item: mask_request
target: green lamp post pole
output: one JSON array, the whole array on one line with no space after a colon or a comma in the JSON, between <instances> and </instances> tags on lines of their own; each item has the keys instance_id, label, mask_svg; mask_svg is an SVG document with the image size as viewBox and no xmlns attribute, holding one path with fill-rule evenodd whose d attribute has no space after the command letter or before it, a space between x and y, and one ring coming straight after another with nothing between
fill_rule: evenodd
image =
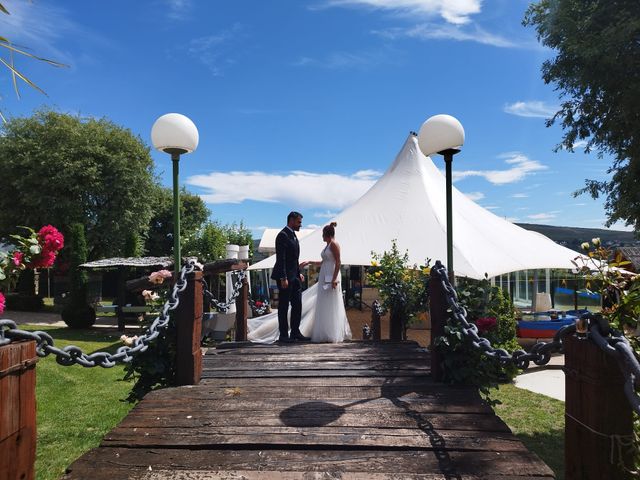
<instances>
[{"instance_id":1,"label":"green lamp post pole","mask_svg":"<svg viewBox=\"0 0 640 480\"><path fill-rule=\"evenodd\" d=\"M173 167L173 207L174 229L173 227L174 259L175 271L179 272L181 268L180 223L180 202L179 179L179 166L180 154L176 152L172 152L171 155Z\"/></svg>"},{"instance_id":2,"label":"green lamp post pole","mask_svg":"<svg viewBox=\"0 0 640 480\"><path fill-rule=\"evenodd\" d=\"M177 113L168 113L157 119L152 128L151 135L153 144L156 149L171 155L173 167L173 217L174 221L173 242L174 270L177 280L181 267L180 224L180 201L179 178L179 167L180 155L192 152L196 149L199 141L199 134L193 122L185 116Z\"/></svg>"},{"instance_id":3,"label":"green lamp post pole","mask_svg":"<svg viewBox=\"0 0 640 480\"><path fill-rule=\"evenodd\" d=\"M448 276L451 283L453 286L455 277L454 273L453 256L453 244L452 207L452 166L453 156L460 151L459 149L451 148L439 152L437 153L444 156L446 171L446 201L447 245L447 264Z\"/></svg>"},{"instance_id":4,"label":"green lamp post pole","mask_svg":"<svg viewBox=\"0 0 640 480\"><path fill-rule=\"evenodd\" d=\"M464 144L465 133L460 121L449 115L442 114L431 117L421 125L418 135L418 145L425 157L437 153L444 156L446 171L446 230L447 234L446 247L448 278L453 286L455 278L453 260L453 218L452 195L452 168L453 156L460 151L459 147Z\"/></svg>"}]
</instances>

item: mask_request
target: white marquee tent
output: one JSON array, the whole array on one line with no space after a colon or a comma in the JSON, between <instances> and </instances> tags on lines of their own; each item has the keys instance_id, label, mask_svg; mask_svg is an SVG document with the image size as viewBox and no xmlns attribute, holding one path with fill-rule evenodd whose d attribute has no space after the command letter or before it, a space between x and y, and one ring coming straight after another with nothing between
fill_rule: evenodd
<instances>
[{"instance_id":1,"label":"white marquee tent","mask_svg":"<svg viewBox=\"0 0 640 480\"><path fill-rule=\"evenodd\" d=\"M402 254L407 249L411 264L422 265L426 259L439 260L446 264L446 215L445 178L432 161L421 153L416 136L410 135L393 163L381 178L356 202L337 216L336 240L341 244L342 263L346 265L371 265L372 251L380 254L390 249L394 238ZM491 277L518 270L552 268L573 268L571 261L580 254L554 242L544 235L524 229L494 214L475 203L454 187L452 192L453 222L454 271L456 275L479 279L487 275ZM300 239L300 260L320 260L320 252L325 246L319 229ZM275 254L251 266L252 269L272 268L275 262Z\"/></svg>"}]
</instances>

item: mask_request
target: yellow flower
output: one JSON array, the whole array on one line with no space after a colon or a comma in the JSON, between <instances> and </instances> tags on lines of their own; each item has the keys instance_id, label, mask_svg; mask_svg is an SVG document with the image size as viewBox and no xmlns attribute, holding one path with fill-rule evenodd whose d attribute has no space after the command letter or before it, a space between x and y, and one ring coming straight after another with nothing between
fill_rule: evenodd
<instances>
[{"instance_id":1,"label":"yellow flower","mask_svg":"<svg viewBox=\"0 0 640 480\"><path fill-rule=\"evenodd\" d=\"M429 275L431 270L429 267L425 267L422 269L422 273L426 275Z\"/></svg>"},{"instance_id":2,"label":"yellow flower","mask_svg":"<svg viewBox=\"0 0 640 480\"><path fill-rule=\"evenodd\" d=\"M380 271L376 271L374 275L376 278L380 278L382 274L382 272Z\"/></svg>"},{"instance_id":3,"label":"yellow flower","mask_svg":"<svg viewBox=\"0 0 640 480\"><path fill-rule=\"evenodd\" d=\"M377 261L373 260L372 259L371 264L372 266L377 267L378 265Z\"/></svg>"}]
</instances>

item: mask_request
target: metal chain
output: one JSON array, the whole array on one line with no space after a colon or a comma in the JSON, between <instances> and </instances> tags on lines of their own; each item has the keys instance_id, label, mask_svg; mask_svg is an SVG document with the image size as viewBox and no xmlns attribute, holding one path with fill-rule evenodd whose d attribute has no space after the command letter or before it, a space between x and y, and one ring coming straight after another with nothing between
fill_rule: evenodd
<instances>
[{"instance_id":1,"label":"metal chain","mask_svg":"<svg viewBox=\"0 0 640 480\"><path fill-rule=\"evenodd\" d=\"M257 316L261 316L265 314L270 308L270 304L268 302L264 301L260 307L256 307L256 302L249 298L249 302L251 306L252 310Z\"/></svg>"},{"instance_id":2,"label":"metal chain","mask_svg":"<svg viewBox=\"0 0 640 480\"><path fill-rule=\"evenodd\" d=\"M161 312L152 323L145 333L134 340L133 346L123 346L118 348L114 355L107 352L97 352L90 354L84 353L79 347L72 345L67 346L61 349L54 346L54 339L47 333L43 331L37 331L31 332L18 329L16 323L8 319L0 320L0 347L14 341L27 340L36 340L36 352L39 357L45 357L51 354L55 354L57 363L64 366L78 364L87 367L100 366L104 368L109 368L115 366L117 362L128 363L133 359L133 355L147 350L148 344L157 338L162 330L167 327L170 319L169 312L175 310L179 304L179 294L185 290L187 286L186 276L196 270L195 262L191 261L182 267L179 278L174 285L169 298L165 303Z\"/></svg>"},{"instance_id":3,"label":"metal chain","mask_svg":"<svg viewBox=\"0 0 640 480\"><path fill-rule=\"evenodd\" d=\"M492 348L489 340L478 335L478 330L476 325L466 320L466 309L458 304L457 293L450 283L445 267L437 260L435 267L436 272L440 278L451 313L451 317L462 326L463 333L470 339L473 346L481 350L489 357L496 359L502 364L513 363L521 369L527 369L531 360L537 365L545 365L550 359L551 353L564 351L563 341L566 335L574 334L576 330L575 325L568 325L561 328L555 335L552 342L537 342L528 354L522 350L517 350L510 354L506 350ZM636 413L640 414L640 398L636 392L640 387L640 364L627 338L621 333L611 329L601 316L589 313L581 315L581 319L586 319L588 323L589 335L596 345L617 360L625 379L624 390L631 407Z\"/></svg>"},{"instance_id":4,"label":"metal chain","mask_svg":"<svg viewBox=\"0 0 640 480\"><path fill-rule=\"evenodd\" d=\"M434 268L442 283L442 287L445 293L445 297L451 313L451 318L462 326L462 330L466 337L470 339L474 347L482 350L485 355L498 361L503 365L514 363L518 368L525 369L529 367L531 360L537 365L543 365L548 363L552 353L563 352L563 340L565 336L575 332L575 325L568 325L559 329L551 342L537 342L528 353L521 349L510 353L503 349L492 347L489 340L478 335L478 329L476 325L466 319L467 313L465 308L458 303L457 293L449 281L446 269L438 260L433 268Z\"/></svg>"},{"instance_id":5,"label":"metal chain","mask_svg":"<svg viewBox=\"0 0 640 480\"><path fill-rule=\"evenodd\" d=\"M372 306L372 310L380 317L384 316L386 314L386 310L385 310L377 299L373 302Z\"/></svg>"},{"instance_id":6,"label":"metal chain","mask_svg":"<svg viewBox=\"0 0 640 480\"><path fill-rule=\"evenodd\" d=\"M233 285L233 290L231 295L229 299L225 302L221 302L215 299L214 295L210 292L206 286L206 283L203 281L204 288L203 289L204 296L209 298L210 303L212 308L215 308L218 312L223 313L227 313L229 309L235 301L239 294L241 290L246 274L245 270L238 270L237 273L237 279Z\"/></svg>"}]
</instances>

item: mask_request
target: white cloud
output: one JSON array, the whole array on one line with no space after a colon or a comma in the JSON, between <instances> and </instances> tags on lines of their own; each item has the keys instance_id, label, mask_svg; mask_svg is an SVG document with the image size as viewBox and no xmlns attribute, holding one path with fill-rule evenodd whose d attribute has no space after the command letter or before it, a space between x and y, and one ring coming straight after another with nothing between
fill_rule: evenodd
<instances>
[{"instance_id":1,"label":"white cloud","mask_svg":"<svg viewBox=\"0 0 640 480\"><path fill-rule=\"evenodd\" d=\"M457 25L420 24L409 28L392 28L384 30L378 30L373 33L389 39L404 38L413 38L427 40L433 39L442 40L469 41L492 46L504 48L516 47L517 45L509 40L494 34L488 32L476 25L471 28L467 28Z\"/></svg>"},{"instance_id":2,"label":"white cloud","mask_svg":"<svg viewBox=\"0 0 640 480\"><path fill-rule=\"evenodd\" d=\"M461 24L468 23L472 15L480 13L481 9L481 0L325 0L323 7L336 7L340 6L357 7L364 7L381 10L385 10L397 14L410 17L419 16L425 16L429 17L440 16L446 21L453 24Z\"/></svg>"},{"instance_id":3,"label":"white cloud","mask_svg":"<svg viewBox=\"0 0 640 480\"><path fill-rule=\"evenodd\" d=\"M240 24L236 23L230 28L215 34L205 36L192 39L186 47L187 54L194 58L207 67L214 76L219 76L223 75L225 69L236 62L236 43L239 38L245 36L244 29Z\"/></svg>"},{"instance_id":4,"label":"white cloud","mask_svg":"<svg viewBox=\"0 0 640 480\"><path fill-rule=\"evenodd\" d=\"M322 218L333 218L337 216L338 214L338 212L326 211L324 212L316 212L312 215L315 217Z\"/></svg>"},{"instance_id":5,"label":"white cloud","mask_svg":"<svg viewBox=\"0 0 640 480\"><path fill-rule=\"evenodd\" d=\"M552 105L547 104L542 101L518 101L511 104L506 104L504 107L504 112L514 115L523 117L540 118L548 118L554 115L558 108Z\"/></svg>"},{"instance_id":6,"label":"white cloud","mask_svg":"<svg viewBox=\"0 0 640 480\"><path fill-rule=\"evenodd\" d=\"M477 201L482 199L485 198L485 194L481 192L469 192L465 194L467 197L473 201Z\"/></svg>"},{"instance_id":7,"label":"white cloud","mask_svg":"<svg viewBox=\"0 0 640 480\"><path fill-rule=\"evenodd\" d=\"M187 178L186 184L204 189L200 195L206 203L216 204L225 203L241 203L245 201L252 201L298 205L302 207L341 210L350 205L367 191L376 181L378 174L371 170L363 170L350 175L322 174L300 171L295 171L282 175L254 171L250 172L215 172L205 175L197 175Z\"/></svg>"},{"instance_id":8,"label":"white cloud","mask_svg":"<svg viewBox=\"0 0 640 480\"><path fill-rule=\"evenodd\" d=\"M552 219L557 217L558 216L554 213L551 212L547 213L541 213L529 215L526 217L533 220L547 220Z\"/></svg>"},{"instance_id":9,"label":"white cloud","mask_svg":"<svg viewBox=\"0 0 640 480\"><path fill-rule=\"evenodd\" d=\"M512 195L512 198L528 198L529 196L528 194L524 193L516 193Z\"/></svg>"},{"instance_id":10,"label":"white cloud","mask_svg":"<svg viewBox=\"0 0 640 480\"><path fill-rule=\"evenodd\" d=\"M482 207L488 210L497 210L502 208L503 207L492 205Z\"/></svg>"},{"instance_id":11,"label":"white cloud","mask_svg":"<svg viewBox=\"0 0 640 480\"><path fill-rule=\"evenodd\" d=\"M548 167L535 160L530 159L521 153L515 152L511 152L506 154L501 155L500 158L506 158L505 162L513 167L505 170L477 170L453 171L453 180L457 181L471 176L482 177L493 184L499 185L513 183L521 181L527 176L539 171L548 169Z\"/></svg>"},{"instance_id":12,"label":"white cloud","mask_svg":"<svg viewBox=\"0 0 640 480\"><path fill-rule=\"evenodd\" d=\"M573 149L585 148L588 142L585 140L577 140L573 145Z\"/></svg>"},{"instance_id":13,"label":"white cloud","mask_svg":"<svg viewBox=\"0 0 640 480\"><path fill-rule=\"evenodd\" d=\"M189 17L190 12L192 7L192 0L164 0L167 7L166 15L168 19L173 20L184 20Z\"/></svg>"},{"instance_id":14,"label":"white cloud","mask_svg":"<svg viewBox=\"0 0 640 480\"><path fill-rule=\"evenodd\" d=\"M324 58L320 58L302 57L293 63L294 66L303 67L314 67L330 69L343 69L352 68L365 69L381 65L392 63L397 63L401 54L398 52L392 52L390 48L385 48L372 51L368 51L356 53L346 52L335 52L327 54Z\"/></svg>"}]
</instances>

